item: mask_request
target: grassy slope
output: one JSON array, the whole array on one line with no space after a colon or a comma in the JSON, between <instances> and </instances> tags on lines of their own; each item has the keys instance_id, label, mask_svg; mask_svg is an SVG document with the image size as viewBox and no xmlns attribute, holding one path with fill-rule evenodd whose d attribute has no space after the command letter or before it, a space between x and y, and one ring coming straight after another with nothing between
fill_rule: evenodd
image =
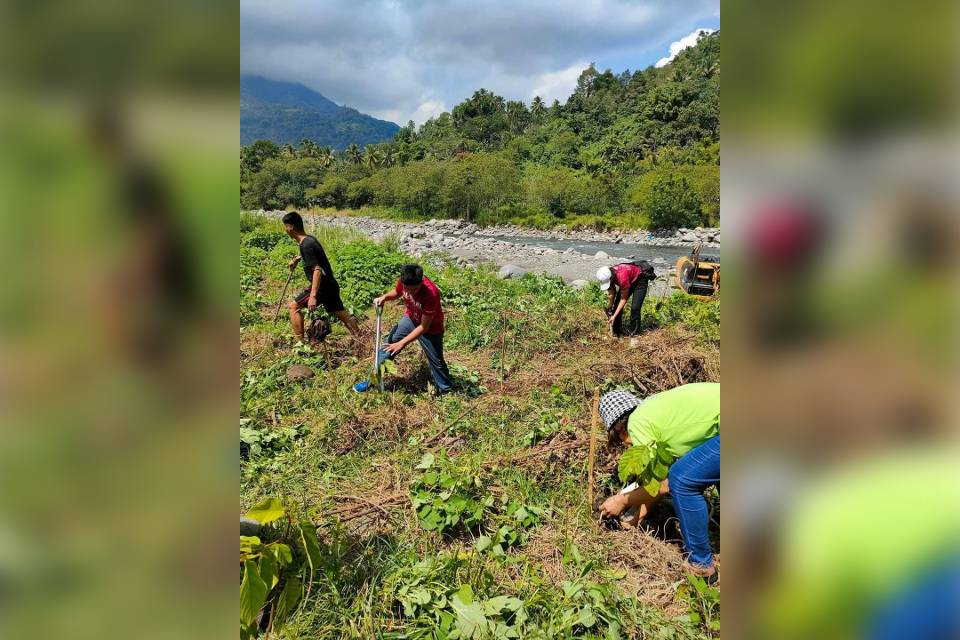
<instances>
[{"instance_id":1,"label":"grassy slope","mask_svg":"<svg viewBox=\"0 0 960 640\"><path fill-rule=\"evenodd\" d=\"M242 252L241 413L246 428L279 437L242 465L241 502L245 509L268 495L282 497L319 525L334 560L312 589L308 604L288 627L291 637L316 638L431 637L432 619L423 609L405 616L397 596L413 586L426 587L434 602L468 583L478 597L509 595L523 599L528 616L524 637L603 637L620 627L621 637L710 637L705 628L686 619L691 600L682 596L679 547L674 525L665 522L656 532L601 532L586 503L586 466L591 393L594 386L626 383L650 394L685 381L719 380L719 308L678 297L648 316L651 327L634 350L606 338L599 291L593 288L578 293L547 277L498 282L490 272L427 267L427 273L442 289L447 317L446 353L462 392L435 399L422 392L429 376L416 346L398 358L399 371L388 378L389 393L358 396L349 387L369 370L368 344L356 351L339 324L319 351L292 350L285 323L271 324L275 302L285 279L284 261L297 250L283 239L268 252L248 248ZM492 498L479 527L455 529L445 536L422 528L410 500L410 487L426 473L416 468L426 452L435 454L434 468L471 485L464 491L480 500ZM494 535L505 524L521 539L502 556L473 548L478 535ZM349 235L328 229L321 235L336 270ZM309 364L318 375L304 383L287 384L283 371L291 363ZM518 505L545 509L527 528L506 514ZM598 446L597 492L616 460ZM400 316L403 308L391 306L385 311L385 329ZM373 329L369 309L362 326Z\"/></svg>"}]
</instances>

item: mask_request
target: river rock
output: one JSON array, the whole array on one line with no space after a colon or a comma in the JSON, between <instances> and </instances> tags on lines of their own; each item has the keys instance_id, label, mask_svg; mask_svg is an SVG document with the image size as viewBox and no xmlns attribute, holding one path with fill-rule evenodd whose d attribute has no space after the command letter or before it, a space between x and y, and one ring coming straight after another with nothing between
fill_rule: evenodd
<instances>
[{"instance_id":1,"label":"river rock","mask_svg":"<svg viewBox=\"0 0 960 640\"><path fill-rule=\"evenodd\" d=\"M696 242L700 239L697 234L693 232L688 232L683 234L680 238L681 241L686 242Z\"/></svg>"},{"instance_id":2,"label":"river rock","mask_svg":"<svg viewBox=\"0 0 960 640\"><path fill-rule=\"evenodd\" d=\"M601 250L599 251L598 251L594 254L594 258L600 260L606 260L610 258L609 254Z\"/></svg>"},{"instance_id":3,"label":"river rock","mask_svg":"<svg viewBox=\"0 0 960 640\"><path fill-rule=\"evenodd\" d=\"M578 290L582 289L589 284L587 280L581 279L577 279L570 282L570 286Z\"/></svg>"},{"instance_id":4,"label":"river rock","mask_svg":"<svg viewBox=\"0 0 960 640\"><path fill-rule=\"evenodd\" d=\"M504 279L521 278L526 274L526 270L519 266L511 264L506 264L498 271L498 279Z\"/></svg>"},{"instance_id":5,"label":"river rock","mask_svg":"<svg viewBox=\"0 0 960 640\"><path fill-rule=\"evenodd\" d=\"M286 372L286 377L288 381L293 382L304 380L314 377L314 372L307 366L300 364L296 364L289 367Z\"/></svg>"}]
</instances>

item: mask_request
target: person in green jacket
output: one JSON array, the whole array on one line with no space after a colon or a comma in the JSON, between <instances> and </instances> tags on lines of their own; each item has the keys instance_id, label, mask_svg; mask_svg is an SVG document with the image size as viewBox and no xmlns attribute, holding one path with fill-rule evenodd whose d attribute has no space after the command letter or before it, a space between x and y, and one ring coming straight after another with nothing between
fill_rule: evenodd
<instances>
[{"instance_id":1,"label":"person in green jacket","mask_svg":"<svg viewBox=\"0 0 960 640\"><path fill-rule=\"evenodd\" d=\"M641 399L626 391L611 391L601 398L599 411L607 429L608 442L611 446L656 444L667 451L673 459L667 478L656 495L652 496L642 487L611 496L601 506L601 513L617 517L632 506L638 510L631 523L637 524L658 497L670 491L679 521L690 568L697 575L712 576L716 573L708 535L709 515L703 491L711 486L720 486L720 385L716 383L695 383L681 386Z\"/></svg>"}]
</instances>

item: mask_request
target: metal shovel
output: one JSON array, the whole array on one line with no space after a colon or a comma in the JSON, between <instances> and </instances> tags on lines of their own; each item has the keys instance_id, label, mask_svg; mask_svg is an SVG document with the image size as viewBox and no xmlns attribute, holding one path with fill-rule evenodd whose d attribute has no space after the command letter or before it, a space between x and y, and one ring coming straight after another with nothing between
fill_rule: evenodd
<instances>
[{"instance_id":1,"label":"metal shovel","mask_svg":"<svg viewBox=\"0 0 960 640\"><path fill-rule=\"evenodd\" d=\"M383 305L376 305L375 347L374 360L373 364L374 370L374 375L380 391L384 392L384 386L381 367L377 365L381 348L381 339L382 313Z\"/></svg>"}]
</instances>

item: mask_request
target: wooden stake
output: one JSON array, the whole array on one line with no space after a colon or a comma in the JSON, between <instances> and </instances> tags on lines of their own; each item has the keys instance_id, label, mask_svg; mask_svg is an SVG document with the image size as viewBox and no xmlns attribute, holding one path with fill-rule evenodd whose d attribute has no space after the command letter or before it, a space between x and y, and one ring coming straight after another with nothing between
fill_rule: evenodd
<instances>
[{"instance_id":1,"label":"wooden stake","mask_svg":"<svg viewBox=\"0 0 960 640\"><path fill-rule=\"evenodd\" d=\"M592 414L590 432L588 470L588 503L592 510L593 502L594 467L596 444L596 429L598 420L600 393L599 387L595 387L594 391L592 407Z\"/></svg>"}]
</instances>

